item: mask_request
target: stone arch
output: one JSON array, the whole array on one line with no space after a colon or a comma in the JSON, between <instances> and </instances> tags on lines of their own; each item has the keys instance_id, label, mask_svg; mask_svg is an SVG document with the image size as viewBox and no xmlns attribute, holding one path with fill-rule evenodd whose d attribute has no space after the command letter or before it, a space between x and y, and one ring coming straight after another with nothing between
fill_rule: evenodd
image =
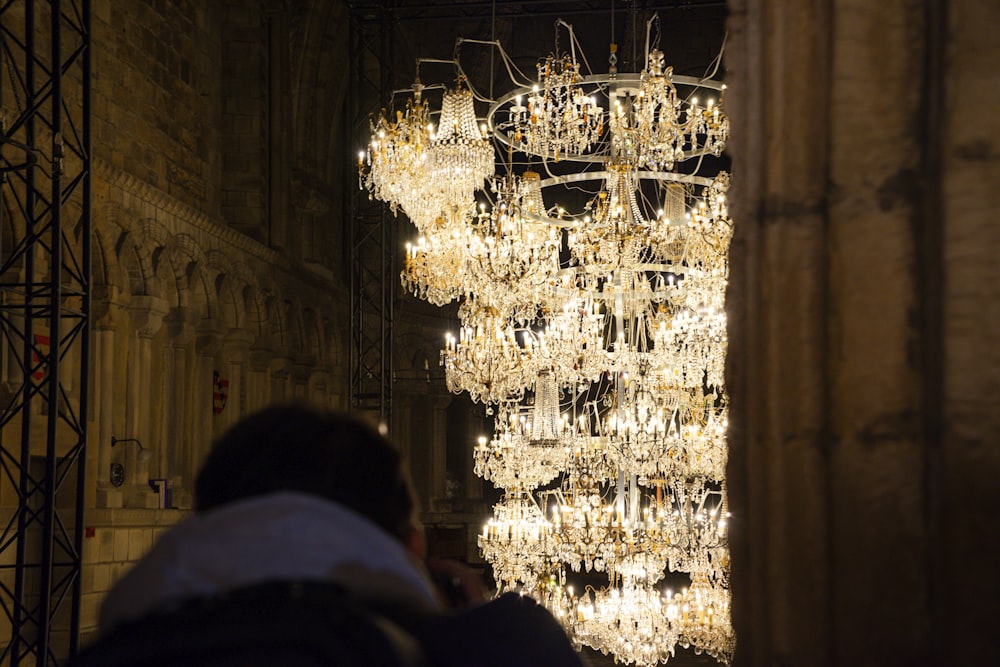
<instances>
[{"instance_id":1,"label":"stone arch","mask_svg":"<svg viewBox=\"0 0 1000 667\"><path fill-rule=\"evenodd\" d=\"M285 343L285 324L281 315L281 310L276 306L283 301L280 290L269 271L257 274L253 274L256 280L245 285L243 291L244 308L246 315L246 327L255 334L261 345L277 350Z\"/></svg>"},{"instance_id":2,"label":"stone arch","mask_svg":"<svg viewBox=\"0 0 1000 667\"><path fill-rule=\"evenodd\" d=\"M180 290L168 250L172 240L172 235L163 224L151 218L145 218L138 221L133 227L137 234L148 247L152 270L157 279L158 295L162 297L173 307L180 305L181 296Z\"/></svg>"},{"instance_id":3,"label":"stone arch","mask_svg":"<svg viewBox=\"0 0 1000 667\"><path fill-rule=\"evenodd\" d=\"M328 364L333 367L343 363L344 351L344 346L341 334L343 328L335 325L337 318L333 313L327 312L323 312L321 321L322 335L325 345L325 350L326 354L324 360Z\"/></svg>"},{"instance_id":4,"label":"stone arch","mask_svg":"<svg viewBox=\"0 0 1000 667\"><path fill-rule=\"evenodd\" d=\"M276 351L283 351L289 349L288 330L284 308L285 300L280 291L275 290L267 293L263 298L265 307L270 339Z\"/></svg>"},{"instance_id":5,"label":"stone arch","mask_svg":"<svg viewBox=\"0 0 1000 667\"><path fill-rule=\"evenodd\" d=\"M410 359L410 368L411 368L417 371L426 371L429 378L431 364L430 363L430 357L423 348L415 350Z\"/></svg>"},{"instance_id":6,"label":"stone arch","mask_svg":"<svg viewBox=\"0 0 1000 667\"><path fill-rule=\"evenodd\" d=\"M214 289L210 269L204 256L202 256L200 261L188 264L187 284L189 289L189 306L203 318L212 318L217 310L214 301Z\"/></svg>"},{"instance_id":7,"label":"stone arch","mask_svg":"<svg viewBox=\"0 0 1000 667\"><path fill-rule=\"evenodd\" d=\"M231 265L231 274L233 278L233 288L237 306L238 326L248 330L253 330L250 320L251 312L247 310L248 303L246 298L247 294L255 292L258 286L258 272L253 271L245 261L234 261Z\"/></svg>"},{"instance_id":8,"label":"stone arch","mask_svg":"<svg viewBox=\"0 0 1000 667\"><path fill-rule=\"evenodd\" d=\"M220 251L214 250L206 254L209 282L212 287L215 309L212 315L217 318L229 329L241 328L241 324L244 320L243 303L241 296L241 289L234 266L229 257Z\"/></svg>"},{"instance_id":9,"label":"stone arch","mask_svg":"<svg viewBox=\"0 0 1000 667\"><path fill-rule=\"evenodd\" d=\"M101 285L109 288L109 293L115 288L124 292L128 285L127 273L120 261L120 249L127 243L125 226L122 222L123 215L121 205L116 202L107 202L95 210L92 233L96 241L92 248L92 279L95 285Z\"/></svg>"},{"instance_id":10,"label":"stone arch","mask_svg":"<svg viewBox=\"0 0 1000 667\"><path fill-rule=\"evenodd\" d=\"M114 239L106 226L95 226L92 235L91 258L91 277L93 285L98 286L121 285L112 279L112 274L120 276L120 269L118 265L118 257L114 251L115 245Z\"/></svg>"},{"instance_id":11,"label":"stone arch","mask_svg":"<svg viewBox=\"0 0 1000 667\"><path fill-rule=\"evenodd\" d=\"M184 308L193 308L200 305L204 306L204 301L197 292L200 279L200 267L206 264L205 256L200 246L194 238L187 234L176 234L169 238L159 258L165 269L169 269L176 290L177 300L175 305Z\"/></svg>"},{"instance_id":12,"label":"stone arch","mask_svg":"<svg viewBox=\"0 0 1000 667\"><path fill-rule=\"evenodd\" d=\"M331 41L342 41L347 35L346 7L336 3L307 3L300 15L293 18L293 42L297 47L292 54L292 63L294 84L292 100L295 132L294 142L296 155L300 155L323 170L331 168L338 162L331 157L345 153L328 150L332 144L343 140L339 136L340 116L345 110L339 91L345 91L348 73L346 69L338 65L338 54L323 46ZM317 109L332 109L335 113L317 113ZM337 80L331 80L330 72L335 72Z\"/></svg>"},{"instance_id":13,"label":"stone arch","mask_svg":"<svg viewBox=\"0 0 1000 667\"><path fill-rule=\"evenodd\" d=\"M421 371L434 368L440 355L439 349L435 349L434 341L426 335L414 332L399 336L398 349L411 351L408 357L401 357L396 360L404 365L399 370L405 370L410 372Z\"/></svg>"},{"instance_id":14,"label":"stone arch","mask_svg":"<svg viewBox=\"0 0 1000 667\"><path fill-rule=\"evenodd\" d=\"M267 312L264 297L259 287L245 284L241 292L241 297L246 318L245 325L247 329L253 332L259 344L265 344L270 338L270 332L267 327Z\"/></svg>"},{"instance_id":15,"label":"stone arch","mask_svg":"<svg viewBox=\"0 0 1000 667\"><path fill-rule=\"evenodd\" d=\"M115 252L120 275L118 277L121 281L121 288L127 293L134 296L145 295L158 295L160 291L159 281L155 273L151 248L144 243L142 238L130 231L125 231L119 236L115 245Z\"/></svg>"},{"instance_id":16,"label":"stone arch","mask_svg":"<svg viewBox=\"0 0 1000 667\"><path fill-rule=\"evenodd\" d=\"M90 238L84 239L84 224L87 217L84 212L78 197L73 197L64 204L63 219L69 222L68 226L71 232L65 236L71 238L76 247L76 251L82 256L83 242L92 240ZM93 221L91 218L91 230L94 226ZM92 215L92 211L87 214Z\"/></svg>"}]
</instances>

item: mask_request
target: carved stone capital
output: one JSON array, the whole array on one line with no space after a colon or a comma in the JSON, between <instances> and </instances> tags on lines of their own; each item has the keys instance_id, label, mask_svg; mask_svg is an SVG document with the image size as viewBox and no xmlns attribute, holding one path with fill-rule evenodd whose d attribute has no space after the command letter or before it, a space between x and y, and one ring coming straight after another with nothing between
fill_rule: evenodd
<instances>
[{"instance_id":1,"label":"carved stone capital","mask_svg":"<svg viewBox=\"0 0 1000 667\"><path fill-rule=\"evenodd\" d=\"M133 296L128 307L132 326L140 337L149 338L155 336L162 326L164 317L169 309L167 301L159 297L148 295Z\"/></svg>"},{"instance_id":2,"label":"carved stone capital","mask_svg":"<svg viewBox=\"0 0 1000 667\"><path fill-rule=\"evenodd\" d=\"M273 377L286 377L290 372L292 365L292 360L287 357L279 356L275 356L271 359L270 366L270 372Z\"/></svg>"},{"instance_id":3,"label":"carved stone capital","mask_svg":"<svg viewBox=\"0 0 1000 667\"><path fill-rule=\"evenodd\" d=\"M124 293L115 285L100 285L93 288L91 306L91 322L94 328L98 330L116 329L126 322L127 312L128 295Z\"/></svg>"},{"instance_id":4,"label":"carved stone capital","mask_svg":"<svg viewBox=\"0 0 1000 667\"><path fill-rule=\"evenodd\" d=\"M188 345L194 338L196 333L195 320L196 314L191 308L183 307L175 307L170 310L165 320L171 344L176 347L182 347Z\"/></svg>"},{"instance_id":5,"label":"carved stone capital","mask_svg":"<svg viewBox=\"0 0 1000 667\"><path fill-rule=\"evenodd\" d=\"M196 349L199 355L206 357L211 357L217 355L222 348L222 343L223 339L218 321L210 318L203 318L199 323L196 334Z\"/></svg>"},{"instance_id":6,"label":"carved stone capital","mask_svg":"<svg viewBox=\"0 0 1000 667\"><path fill-rule=\"evenodd\" d=\"M127 321L128 314L128 310L127 306L119 302L108 300L93 300L91 307L91 321L95 330L114 330L118 328Z\"/></svg>"},{"instance_id":7,"label":"carved stone capital","mask_svg":"<svg viewBox=\"0 0 1000 667\"><path fill-rule=\"evenodd\" d=\"M227 357L233 359L243 357L247 355L256 337L251 331L244 329L230 329L223 339L223 348Z\"/></svg>"},{"instance_id":8,"label":"carved stone capital","mask_svg":"<svg viewBox=\"0 0 1000 667\"><path fill-rule=\"evenodd\" d=\"M265 372L269 370L275 353L271 350L262 348L255 348L250 350L249 355L249 363L251 371L260 372Z\"/></svg>"},{"instance_id":9,"label":"carved stone capital","mask_svg":"<svg viewBox=\"0 0 1000 667\"><path fill-rule=\"evenodd\" d=\"M293 381L295 384L305 386L308 384L313 367L306 364L297 363L290 366L289 370Z\"/></svg>"}]
</instances>

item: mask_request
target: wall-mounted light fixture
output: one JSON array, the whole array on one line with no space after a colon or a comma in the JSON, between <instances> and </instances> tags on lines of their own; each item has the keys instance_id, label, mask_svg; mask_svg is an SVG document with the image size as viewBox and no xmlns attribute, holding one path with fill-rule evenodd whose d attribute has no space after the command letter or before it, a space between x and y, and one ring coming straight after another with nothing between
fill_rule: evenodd
<instances>
[{"instance_id":1,"label":"wall-mounted light fixture","mask_svg":"<svg viewBox=\"0 0 1000 667\"><path fill-rule=\"evenodd\" d=\"M111 446L113 447L120 443L135 442L139 449L139 461L147 461L151 458L152 454L151 450L143 446L138 438L129 438L119 439L112 436L111 439Z\"/></svg>"}]
</instances>

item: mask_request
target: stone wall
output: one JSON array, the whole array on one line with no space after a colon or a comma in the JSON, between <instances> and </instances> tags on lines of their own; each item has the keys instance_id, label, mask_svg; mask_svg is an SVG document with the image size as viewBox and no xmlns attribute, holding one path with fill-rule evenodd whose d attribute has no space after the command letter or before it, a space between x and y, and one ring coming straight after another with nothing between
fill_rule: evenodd
<instances>
[{"instance_id":1,"label":"stone wall","mask_svg":"<svg viewBox=\"0 0 1000 667\"><path fill-rule=\"evenodd\" d=\"M323 246L343 240L344 221L329 197L343 173L325 163L296 161L296 143L339 121L328 109L315 108L309 89L299 134L288 112L296 107L293 64L317 58L307 50L320 49L345 62L347 53L332 47L328 34L342 28L330 15L329 3L273 3L254 0L209 3L180 0L94 1L92 15L93 230L91 396L88 430L86 508L81 607L82 640L95 633L98 607L106 591L167 527L184 517L191 507L193 477L212 440L242 415L272 402L305 401L336 407L347 407L348 291L329 258L343 256L343 248ZM293 32L303 23L311 25L312 40L297 40ZM0 492L4 506L17 502L5 479ZM319 247L305 253L288 238L305 239ZM291 198L292 173L299 175L298 199ZM168 493L157 493L149 480L164 480ZM4 443L17 441L6 429ZM326 155L329 145L313 148Z\"/></svg>"},{"instance_id":2,"label":"stone wall","mask_svg":"<svg viewBox=\"0 0 1000 667\"><path fill-rule=\"evenodd\" d=\"M347 82L346 4L316 0L311 2L142 0L122 6L114 0L94 1L94 179L92 415L89 427L87 523L95 534L85 540L82 617L83 639L92 637L103 593L167 526L182 518L192 506L192 481L212 440L241 416L270 402L303 401L342 408L348 405L349 305L344 195L345 169L354 163L344 135ZM429 473L427 505L443 494L444 472L431 447L444 437L427 429L405 436L406 455ZM112 438L137 438L152 455L146 460L133 442L111 446ZM168 504L147 482L166 479ZM125 482L116 487L110 471L120 464ZM227 382L223 406L213 379ZM400 404L405 403L409 375L401 381ZM425 382L410 391L426 392ZM409 433L408 420L398 430Z\"/></svg>"},{"instance_id":3,"label":"stone wall","mask_svg":"<svg viewBox=\"0 0 1000 667\"><path fill-rule=\"evenodd\" d=\"M739 644L737 662L745 665L986 664L997 654L996 634L984 621L998 590L993 564L999 540L989 528L998 505L990 486L1000 464L996 403L1000 395L1000 358L992 341L997 330L1000 233L989 212L997 203L999 123L990 109L1000 98L995 66L1000 50L989 29L1000 17L995 3L836 0L818 3L731 2L729 69L736 232L732 252L729 376L732 404L730 480L732 511L734 617Z\"/></svg>"},{"instance_id":4,"label":"stone wall","mask_svg":"<svg viewBox=\"0 0 1000 667\"><path fill-rule=\"evenodd\" d=\"M92 4L93 76L93 142L98 156L160 191L217 218L221 202L220 171L222 165L220 135L222 109L222 51L223 17L219 4L177 0L141 1L124 4L98 0Z\"/></svg>"}]
</instances>

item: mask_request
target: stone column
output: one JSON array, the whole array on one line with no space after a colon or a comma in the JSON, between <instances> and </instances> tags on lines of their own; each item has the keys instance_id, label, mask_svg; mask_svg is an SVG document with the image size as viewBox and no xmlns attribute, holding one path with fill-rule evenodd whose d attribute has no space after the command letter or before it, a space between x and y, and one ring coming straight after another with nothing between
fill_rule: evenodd
<instances>
[{"instance_id":1,"label":"stone column","mask_svg":"<svg viewBox=\"0 0 1000 667\"><path fill-rule=\"evenodd\" d=\"M412 479L416 484L416 474L413 470L413 426L413 398L412 394L395 391L393 397L392 422L390 426L390 437L410 466Z\"/></svg>"},{"instance_id":2,"label":"stone column","mask_svg":"<svg viewBox=\"0 0 1000 667\"><path fill-rule=\"evenodd\" d=\"M127 442L119 445L125 447L126 505L143 507L157 507L158 496L148 485L150 460L139 446L140 442L153 457L163 448L164 443L158 441L158 434L152 428L154 417L158 414L151 378L153 338L161 328L164 317L168 311L167 302L158 297L148 295L132 296L129 311L132 328L135 335L131 342L132 353L129 358L128 391L126 395L126 438L137 438L139 442Z\"/></svg>"},{"instance_id":3,"label":"stone column","mask_svg":"<svg viewBox=\"0 0 1000 667\"><path fill-rule=\"evenodd\" d=\"M186 475L190 479L194 479L202 461L207 453L215 436L214 427L213 398L213 372L218 369L216 359L222 348L222 336L219 329L219 322L205 317L199 324L195 339L195 355L194 386L191 399L190 420L192 425L191 436L191 455L187 463Z\"/></svg>"},{"instance_id":4,"label":"stone column","mask_svg":"<svg viewBox=\"0 0 1000 667\"><path fill-rule=\"evenodd\" d=\"M993 619L1000 578L995 574L999 540L996 532L1000 363L997 343L1000 228L995 222L1000 176L997 70L997 4L970 1L769 3L732 0L726 61L732 129L734 235L729 299L730 490L733 618L737 634L736 665L973 665L994 663L1000 646Z\"/></svg>"},{"instance_id":5,"label":"stone column","mask_svg":"<svg viewBox=\"0 0 1000 667\"><path fill-rule=\"evenodd\" d=\"M291 362L290 358L275 355L270 362L269 374L270 378L270 393L272 402L278 403L287 401L291 399L291 395L289 389L289 377Z\"/></svg>"},{"instance_id":6,"label":"stone column","mask_svg":"<svg viewBox=\"0 0 1000 667\"><path fill-rule=\"evenodd\" d=\"M471 413L467 423L466 436L467 440L462 444L464 451L463 473L465 477L464 486L465 498L472 502L468 506L476 506L483 498L483 480L475 473L474 464L473 448L480 436L486 436L483 423Z\"/></svg>"},{"instance_id":7,"label":"stone column","mask_svg":"<svg viewBox=\"0 0 1000 667\"><path fill-rule=\"evenodd\" d=\"M249 355L249 350L256 337L250 331L243 329L231 329L224 338L222 356L225 363L224 375L228 373L229 387L229 395L226 407L219 417L216 432L217 436L238 421L246 412L244 404L245 399L244 374Z\"/></svg>"},{"instance_id":8,"label":"stone column","mask_svg":"<svg viewBox=\"0 0 1000 667\"><path fill-rule=\"evenodd\" d=\"M308 382L310 401L318 405L328 408L336 408L338 405L331 387L332 381L332 376L326 369L315 369L311 371Z\"/></svg>"},{"instance_id":9,"label":"stone column","mask_svg":"<svg viewBox=\"0 0 1000 667\"><path fill-rule=\"evenodd\" d=\"M311 372L311 366L305 364L299 363L293 365L290 370L290 375L292 383L293 400L297 403L307 403L311 402L311 397L309 391L309 379Z\"/></svg>"},{"instance_id":10,"label":"stone column","mask_svg":"<svg viewBox=\"0 0 1000 667\"><path fill-rule=\"evenodd\" d=\"M129 338L121 332L127 320L126 308L118 301L119 296L116 288L108 286L106 298L94 300L91 313L94 352L91 363L91 377L93 381L95 427L89 432L88 465L93 472L96 462L96 473L91 473L96 479L96 498L93 506L100 508L122 508L124 500L122 491L110 483L110 472L113 459L111 439L114 435L114 420L116 401L114 390L117 378L122 376L118 371L119 366L123 371L128 361L128 356L117 351L116 340ZM90 452L95 452L97 456L91 456Z\"/></svg>"},{"instance_id":11,"label":"stone column","mask_svg":"<svg viewBox=\"0 0 1000 667\"><path fill-rule=\"evenodd\" d=\"M250 349L248 366L247 409L249 413L258 410L271 403L271 382L269 374L270 365L274 355L271 350L260 348Z\"/></svg>"},{"instance_id":12,"label":"stone column","mask_svg":"<svg viewBox=\"0 0 1000 667\"><path fill-rule=\"evenodd\" d=\"M161 433L163 445L158 453L159 468L157 476L167 479L172 499L187 504L193 480L185 474L187 467L186 463L191 457L191 434L189 430L190 420L186 419L189 410L188 401L190 388L188 368L189 348L195 336L194 320L196 316L191 309L179 307L172 309L166 320L168 339L164 348L163 369L163 391Z\"/></svg>"},{"instance_id":13,"label":"stone column","mask_svg":"<svg viewBox=\"0 0 1000 667\"><path fill-rule=\"evenodd\" d=\"M438 509L437 505L443 502L447 505L447 410L451 400L451 396L432 396L432 428L427 443L431 456L431 488L430 509L433 511Z\"/></svg>"},{"instance_id":14,"label":"stone column","mask_svg":"<svg viewBox=\"0 0 1000 667\"><path fill-rule=\"evenodd\" d=\"M422 511L430 510L433 493L433 466L430 437L433 412L429 407L430 403L426 395L415 395L408 393L394 392L393 400L392 421L390 425L390 437L406 459L410 474Z\"/></svg>"}]
</instances>

